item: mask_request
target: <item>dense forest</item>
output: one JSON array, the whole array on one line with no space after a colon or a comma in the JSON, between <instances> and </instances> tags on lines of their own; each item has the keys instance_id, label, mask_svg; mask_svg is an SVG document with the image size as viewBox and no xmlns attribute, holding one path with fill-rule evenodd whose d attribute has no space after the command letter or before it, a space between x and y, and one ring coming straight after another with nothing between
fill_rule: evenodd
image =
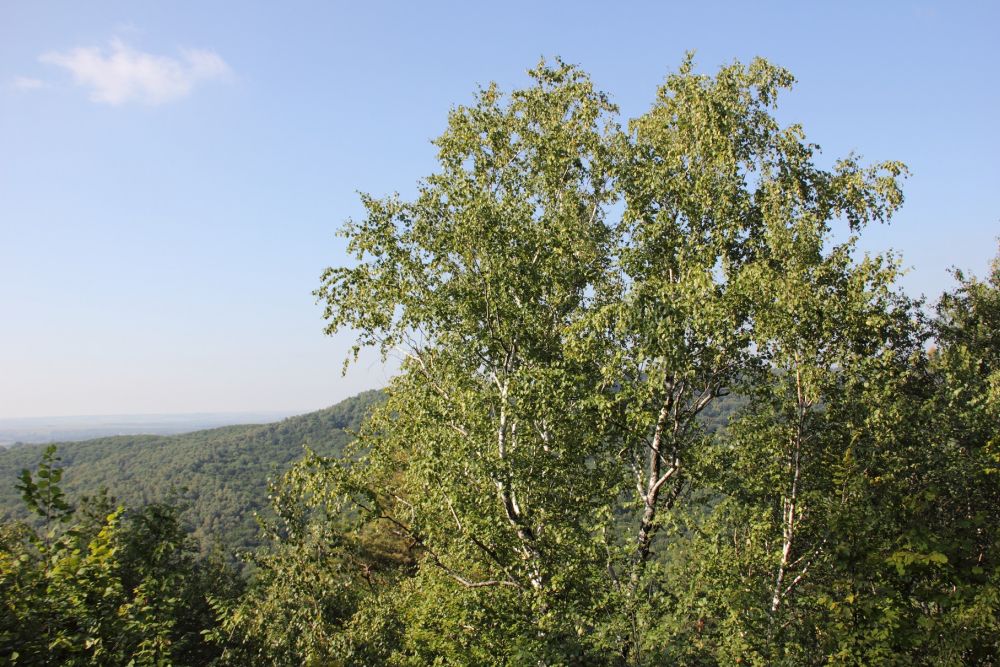
<instances>
[{"instance_id":1,"label":"dense forest","mask_svg":"<svg viewBox=\"0 0 1000 667\"><path fill-rule=\"evenodd\" d=\"M71 474L110 487L126 467L137 481L174 464L219 483L253 474L263 503L263 479L298 457L296 439L329 438L332 417L281 437L281 425L215 431L180 439L106 440L66 447L64 469L54 448L24 465L16 486L33 521L7 520L0 533L0 658L16 664L544 665L996 665L1000 649L1000 256L984 278L955 272L955 286L932 304L910 298L898 286L899 258L855 251L867 226L888 223L903 202L904 164L865 164L854 154L823 168L801 125L781 126L773 111L792 74L763 60L724 67L713 76L696 74L690 57L659 89L649 112L622 125L616 108L580 69L557 61L531 70L533 85L506 95L493 85L451 112L438 147L438 170L420 183L416 198L361 196L366 213L343 227L354 262L324 271L317 292L329 333L351 330L357 343L403 359L382 400L361 396L336 430L367 412L354 439L311 448L269 486L257 543L241 570L217 552L200 553L178 506L141 491L122 506L104 496L73 498ZM205 519L230 500L205 490L206 508L188 516L203 534L231 529ZM248 453L280 442L283 453L261 462ZM140 463L172 442L181 456ZM233 540L254 544L239 527Z\"/></svg>"},{"instance_id":2,"label":"dense forest","mask_svg":"<svg viewBox=\"0 0 1000 667\"><path fill-rule=\"evenodd\" d=\"M203 554L217 548L229 554L259 546L260 536L255 515L268 512L267 481L281 476L292 463L304 454L304 446L323 456L340 456L370 408L381 399L381 392L366 392L329 408L271 424L224 427L171 436L115 436L80 442L56 443L64 474L63 488L70 497L94 497L103 490L128 507L137 508L153 502L175 504L182 510L179 516L197 540ZM0 520L27 519L30 514L14 484L19 471L36 466L45 446L23 445L0 452Z\"/></svg>"}]
</instances>

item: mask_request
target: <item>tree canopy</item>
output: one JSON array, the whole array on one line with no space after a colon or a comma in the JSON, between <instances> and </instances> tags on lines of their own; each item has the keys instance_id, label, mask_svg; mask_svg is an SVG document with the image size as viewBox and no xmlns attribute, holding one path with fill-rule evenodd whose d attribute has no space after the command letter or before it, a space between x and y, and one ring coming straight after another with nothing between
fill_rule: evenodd
<instances>
[{"instance_id":1,"label":"tree canopy","mask_svg":"<svg viewBox=\"0 0 1000 667\"><path fill-rule=\"evenodd\" d=\"M473 105L454 108L438 146L439 169L420 183L417 199L363 197L366 214L343 228L357 263L328 270L318 291L331 333L345 327L358 332L358 344L402 356L402 371L387 388L388 400L361 433L358 461L324 464L311 480L366 525L381 526L416 550L404 576L384 585L398 605L374 595L398 634L383 659L391 662L514 663L529 655L542 664L815 663L967 658L963 650L933 637L966 602L952 592L971 553L947 554L938 523L928 530L926 502L960 491L948 477L965 464L929 408L941 376L924 352L929 331L919 305L897 289L898 261L892 255L857 256L854 247L865 226L887 222L902 203L902 163L866 164L852 154L824 169L800 125L782 126L773 115L779 95L794 82L789 72L760 59L702 76L689 58L663 83L649 112L622 125L616 109L581 70L559 61L532 69L532 85L504 97L494 85L481 90ZM700 417L714 402L735 392L746 404L725 429L710 431ZM956 320L954 298L974 299L970 285L944 301L944 321ZM978 467L973 483L982 494L992 485ZM931 492L923 487L937 473L944 476Z\"/></svg>"}]
</instances>

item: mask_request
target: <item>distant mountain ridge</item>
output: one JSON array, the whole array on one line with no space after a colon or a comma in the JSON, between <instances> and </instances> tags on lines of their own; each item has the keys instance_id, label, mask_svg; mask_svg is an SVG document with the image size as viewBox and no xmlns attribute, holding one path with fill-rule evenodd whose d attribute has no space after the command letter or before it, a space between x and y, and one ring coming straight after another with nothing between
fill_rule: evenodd
<instances>
[{"instance_id":1,"label":"distant mountain ridge","mask_svg":"<svg viewBox=\"0 0 1000 667\"><path fill-rule=\"evenodd\" d=\"M323 410L291 417L275 423L227 426L176 435L129 435L98 438L79 442L56 443L64 472L62 486L72 502L98 493L102 487L131 509L150 502L169 501L185 507L183 516L204 551L217 546L227 552L258 547L260 536L254 513L269 513L268 480L276 479L303 455L305 445L322 455L340 455L372 408L384 399L383 391L367 391ZM36 466L46 445L28 444L0 451L0 521L28 517L15 485L19 471ZM744 400L733 396L714 402L702 416L705 427L710 431L722 428Z\"/></svg>"},{"instance_id":2,"label":"distant mountain ridge","mask_svg":"<svg viewBox=\"0 0 1000 667\"><path fill-rule=\"evenodd\" d=\"M255 547L259 538L254 514L267 509L267 481L280 475L302 455L305 445L325 455L339 455L372 407L382 399L381 391L367 391L328 408L268 424L227 426L177 435L126 435L57 444L64 469L63 487L72 500L98 493L102 486L129 508L152 502L169 500L185 506L184 516L204 550L217 545L228 551ZM19 470L36 466L45 445L24 445L0 452L0 520L27 516L15 485Z\"/></svg>"}]
</instances>

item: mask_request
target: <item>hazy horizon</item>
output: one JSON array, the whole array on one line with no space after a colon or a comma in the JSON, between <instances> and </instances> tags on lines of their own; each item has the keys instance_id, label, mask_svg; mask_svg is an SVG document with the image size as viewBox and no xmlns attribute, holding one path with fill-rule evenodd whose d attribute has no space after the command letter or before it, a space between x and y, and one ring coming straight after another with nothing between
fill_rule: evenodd
<instances>
[{"instance_id":1,"label":"hazy horizon","mask_svg":"<svg viewBox=\"0 0 1000 667\"><path fill-rule=\"evenodd\" d=\"M57 415L44 415L25 417L0 417L0 427L15 423L45 422L56 420L64 420L131 419L140 420L158 418L184 418L208 416L239 416L282 415L293 416L315 411L324 408L320 407L297 410L257 410L235 411L206 411L184 412L148 413L119 413L97 414Z\"/></svg>"},{"instance_id":2,"label":"hazy horizon","mask_svg":"<svg viewBox=\"0 0 1000 667\"><path fill-rule=\"evenodd\" d=\"M141 414L85 415L14 418L0 418L0 447L8 447L17 444L40 444L86 440L103 437L123 435L175 435L225 426L274 423L291 417L311 413L315 410L290 411L207 412L193 413Z\"/></svg>"}]
</instances>

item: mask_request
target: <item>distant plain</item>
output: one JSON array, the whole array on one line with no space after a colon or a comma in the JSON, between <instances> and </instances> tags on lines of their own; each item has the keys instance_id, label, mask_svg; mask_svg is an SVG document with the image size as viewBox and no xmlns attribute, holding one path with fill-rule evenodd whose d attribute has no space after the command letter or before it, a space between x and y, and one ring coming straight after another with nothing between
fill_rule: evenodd
<instances>
[{"instance_id":1,"label":"distant plain","mask_svg":"<svg viewBox=\"0 0 1000 667\"><path fill-rule=\"evenodd\" d=\"M19 443L30 444L73 441L121 435L171 435L238 424L262 424L278 421L298 413L290 411L268 411L264 412L217 412L170 414L97 415L81 416L62 416L0 419L0 447L9 447Z\"/></svg>"}]
</instances>

